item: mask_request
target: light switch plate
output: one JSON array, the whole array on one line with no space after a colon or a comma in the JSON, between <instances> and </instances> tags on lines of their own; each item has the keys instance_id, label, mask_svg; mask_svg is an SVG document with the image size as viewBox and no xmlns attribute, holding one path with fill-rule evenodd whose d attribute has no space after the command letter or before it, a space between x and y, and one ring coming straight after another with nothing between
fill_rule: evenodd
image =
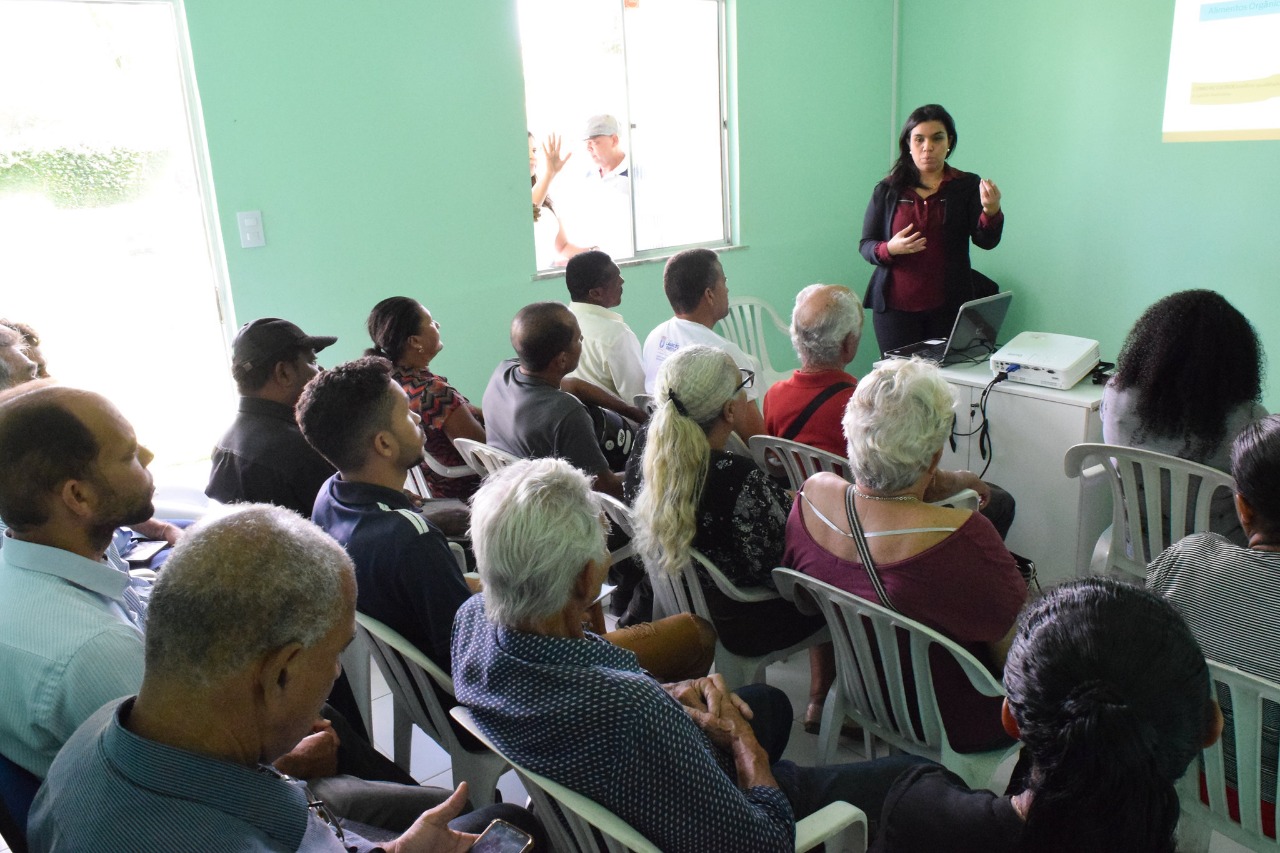
<instances>
[{"instance_id":1,"label":"light switch plate","mask_svg":"<svg viewBox=\"0 0 1280 853\"><path fill-rule=\"evenodd\" d=\"M254 211L243 211L236 214L241 246L243 248L249 248L266 246L261 211Z\"/></svg>"}]
</instances>

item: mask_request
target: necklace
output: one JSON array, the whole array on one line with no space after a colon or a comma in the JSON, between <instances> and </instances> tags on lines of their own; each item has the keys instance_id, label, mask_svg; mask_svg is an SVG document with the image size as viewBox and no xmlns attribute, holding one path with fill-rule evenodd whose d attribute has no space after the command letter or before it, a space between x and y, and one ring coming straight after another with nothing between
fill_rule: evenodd
<instances>
[{"instance_id":1,"label":"necklace","mask_svg":"<svg viewBox=\"0 0 1280 853\"><path fill-rule=\"evenodd\" d=\"M855 496L868 500L886 502L910 502L919 500L916 496L912 495L884 496L867 494L859 490L856 485L851 487Z\"/></svg>"}]
</instances>

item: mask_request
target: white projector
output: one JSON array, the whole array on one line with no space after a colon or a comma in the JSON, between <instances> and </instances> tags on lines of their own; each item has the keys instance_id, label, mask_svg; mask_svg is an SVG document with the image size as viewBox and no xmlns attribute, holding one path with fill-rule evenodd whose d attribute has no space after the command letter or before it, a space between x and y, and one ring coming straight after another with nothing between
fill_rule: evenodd
<instances>
[{"instance_id":1,"label":"white projector","mask_svg":"<svg viewBox=\"0 0 1280 853\"><path fill-rule=\"evenodd\" d=\"M1092 371L1100 362L1099 341L1066 335L1037 332L1021 332L991 357L990 364L993 375L1008 371L1008 381L1059 389L1069 389Z\"/></svg>"}]
</instances>

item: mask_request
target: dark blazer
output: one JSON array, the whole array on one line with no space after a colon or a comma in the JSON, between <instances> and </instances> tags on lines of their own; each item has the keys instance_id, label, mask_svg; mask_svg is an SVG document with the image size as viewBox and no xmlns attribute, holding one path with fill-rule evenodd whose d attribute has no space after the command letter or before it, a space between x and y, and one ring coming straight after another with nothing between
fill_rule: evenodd
<instances>
[{"instance_id":1,"label":"dark blazer","mask_svg":"<svg viewBox=\"0 0 1280 853\"><path fill-rule=\"evenodd\" d=\"M994 283L972 270L969 255L969 241L984 249L994 248L1001 239L1004 217L1000 216L984 228L978 224L982 211L978 174L959 172L956 176L945 183L936 195L944 203L944 241L942 247L946 260L944 289L947 305L957 307L965 301L995 292ZM875 186L866 211L859 249L863 257L875 267L865 294L863 305L881 313L885 311L885 292L891 279L892 265L882 264L875 254L876 245L893 237L892 222L899 193L885 179Z\"/></svg>"}]
</instances>

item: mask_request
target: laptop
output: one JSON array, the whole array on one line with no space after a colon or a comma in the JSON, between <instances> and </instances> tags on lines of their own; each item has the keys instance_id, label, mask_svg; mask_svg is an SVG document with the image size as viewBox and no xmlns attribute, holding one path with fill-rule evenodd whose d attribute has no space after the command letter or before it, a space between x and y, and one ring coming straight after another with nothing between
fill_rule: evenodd
<instances>
[{"instance_id":1,"label":"laptop","mask_svg":"<svg viewBox=\"0 0 1280 853\"><path fill-rule=\"evenodd\" d=\"M885 358L907 358L918 357L947 366L959 363L977 363L985 360L997 350L997 338L1013 296L1012 292L1003 292L962 304L948 339L931 339L885 352Z\"/></svg>"}]
</instances>

